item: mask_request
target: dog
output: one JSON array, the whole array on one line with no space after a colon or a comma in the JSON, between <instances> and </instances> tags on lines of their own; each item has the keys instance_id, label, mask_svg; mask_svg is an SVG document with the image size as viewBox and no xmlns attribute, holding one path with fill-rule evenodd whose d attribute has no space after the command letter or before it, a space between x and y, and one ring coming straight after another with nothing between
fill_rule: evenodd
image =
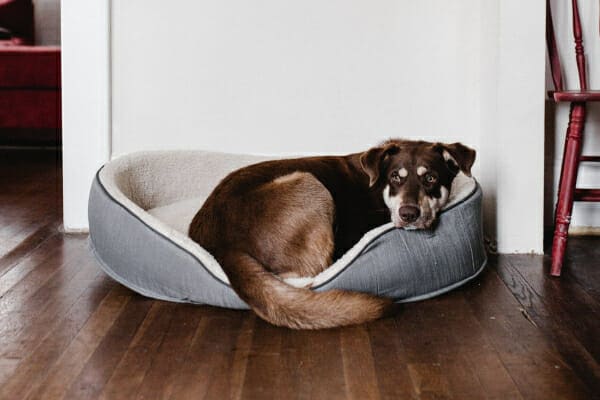
<instances>
[{"instance_id":1,"label":"dog","mask_svg":"<svg viewBox=\"0 0 600 400\"><path fill-rule=\"evenodd\" d=\"M318 293L306 288L297 288L284 282L285 278L311 277L317 275L348 250L368 231L391 220L397 228L414 229L431 229L441 208L447 203L453 179L460 171L469 176L476 154L474 150L460 143L445 144L397 139L391 139L365 152L341 156L327 156L267 161L245 167L231 173L220 182L194 217L189 228L189 236L213 255L222 267L235 291L259 317L275 325L298 329L317 329L359 324L385 316L394 308L392 299L352 291L334 290Z\"/></svg>"}]
</instances>

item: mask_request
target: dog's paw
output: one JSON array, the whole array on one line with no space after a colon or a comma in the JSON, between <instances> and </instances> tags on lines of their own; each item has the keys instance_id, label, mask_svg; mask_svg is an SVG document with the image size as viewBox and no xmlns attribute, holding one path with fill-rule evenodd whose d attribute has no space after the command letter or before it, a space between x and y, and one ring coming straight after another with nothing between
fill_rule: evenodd
<instances>
[{"instance_id":1,"label":"dog's paw","mask_svg":"<svg viewBox=\"0 0 600 400\"><path fill-rule=\"evenodd\" d=\"M284 282L292 286L299 288L308 288L312 287L314 281L314 277L286 277L288 278L284 278Z\"/></svg>"}]
</instances>

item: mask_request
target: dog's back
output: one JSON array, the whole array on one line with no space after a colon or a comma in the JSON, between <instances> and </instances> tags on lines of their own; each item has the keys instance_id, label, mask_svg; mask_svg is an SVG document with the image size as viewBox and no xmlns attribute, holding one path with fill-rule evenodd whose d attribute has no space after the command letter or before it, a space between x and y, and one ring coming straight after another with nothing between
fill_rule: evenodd
<instances>
[{"instance_id":1,"label":"dog's back","mask_svg":"<svg viewBox=\"0 0 600 400\"><path fill-rule=\"evenodd\" d=\"M364 294L341 291L319 293L288 285L280 278L314 276L329 266L335 253L336 212L357 212L359 216L369 214L356 209L366 202L365 197L353 200L347 194L356 190L356 178L343 173L353 169L352 160L342 157L319 157L303 159L274 161L246 167L231 174L222 181L207 200L190 225L190 237L209 251L221 264L233 287L243 300L247 302L259 316L274 324L293 328L312 329L360 323L381 317L391 302L386 299ZM335 196L346 199L347 204L336 206ZM345 232L352 224L346 223L341 229ZM354 221L364 225L362 217ZM355 236L363 234L358 232L344 236ZM338 216L337 221L345 220Z\"/></svg>"}]
</instances>

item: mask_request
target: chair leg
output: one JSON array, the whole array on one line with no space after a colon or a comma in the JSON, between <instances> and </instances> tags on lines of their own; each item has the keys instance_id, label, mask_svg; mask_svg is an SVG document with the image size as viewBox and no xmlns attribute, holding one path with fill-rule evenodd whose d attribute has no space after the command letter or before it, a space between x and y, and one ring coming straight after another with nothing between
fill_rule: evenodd
<instances>
[{"instance_id":1,"label":"chair leg","mask_svg":"<svg viewBox=\"0 0 600 400\"><path fill-rule=\"evenodd\" d=\"M582 136L585 120L585 103L573 103L571 107L561 171L559 187L558 198L555 215L555 227L552 248L552 258L551 275L560 277L567 241L568 232L573 205L573 200L582 145Z\"/></svg>"}]
</instances>

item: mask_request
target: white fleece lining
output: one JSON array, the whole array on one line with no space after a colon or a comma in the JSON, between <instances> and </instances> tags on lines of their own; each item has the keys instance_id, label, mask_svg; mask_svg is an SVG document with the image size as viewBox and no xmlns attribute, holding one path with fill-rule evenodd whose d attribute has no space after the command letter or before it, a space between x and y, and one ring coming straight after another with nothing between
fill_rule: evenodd
<instances>
[{"instance_id":1,"label":"white fleece lining","mask_svg":"<svg viewBox=\"0 0 600 400\"><path fill-rule=\"evenodd\" d=\"M121 157L108 163L99 173L99 180L104 188L112 197L149 227L161 233L170 240L194 256L216 277L224 283L229 284L228 278L212 255L188 237L187 230L191 220L218 182L230 172L247 165L277 157L250 156L200 151L158 151L136 153ZM328 281L339 273L359 255L369 243L382 234L395 228L391 222L373 229L365 234L358 243L332 265L315 277L291 278L284 280L289 284L300 287L317 286ZM453 182L448 203L443 209L449 208L463 200L475 190L476 184L475 180L460 173Z\"/></svg>"}]
</instances>

